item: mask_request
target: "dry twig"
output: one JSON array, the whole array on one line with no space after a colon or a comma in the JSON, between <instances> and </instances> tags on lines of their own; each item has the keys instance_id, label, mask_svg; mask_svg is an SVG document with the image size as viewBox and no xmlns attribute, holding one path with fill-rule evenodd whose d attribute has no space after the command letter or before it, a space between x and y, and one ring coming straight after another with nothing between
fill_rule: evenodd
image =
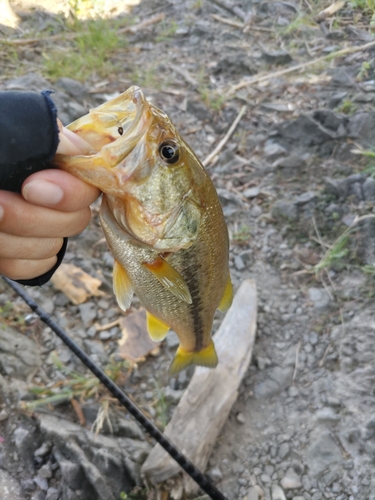
<instances>
[{"instance_id":1,"label":"dry twig","mask_svg":"<svg viewBox=\"0 0 375 500\"><path fill-rule=\"evenodd\" d=\"M248 106L244 105L241 109L228 131L224 137L219 143L216 147L202 162L205 167L207 167L209 163L211 163L223 148L228 141L235 130L239 122L246 111Z\"/></svg>"},{"instance_id":2,"label":"dry twig","mask_svg":"<svg viewBox=\"0 0 375 500\"><path fill-rule=\"evenodd\" d=\"M279 71L275 71L262 75L260 75L249 80L244 80L233 86L228 90L227 95L231 95L238 90L251 85L260 83L271 79L277 77L296 71L300 70L313 65L352 53L366 50L370 48L375 46L375 40L366 44L359 46L352 47L348 47L318 58L313 60L302 63L296 65Z\"/></svg>"}]
</instances>

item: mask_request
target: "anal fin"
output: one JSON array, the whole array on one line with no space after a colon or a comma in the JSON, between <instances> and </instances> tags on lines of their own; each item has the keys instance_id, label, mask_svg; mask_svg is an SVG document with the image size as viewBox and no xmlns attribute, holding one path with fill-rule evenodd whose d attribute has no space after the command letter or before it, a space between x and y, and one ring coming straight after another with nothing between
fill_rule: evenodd
<instances>
[{"instance_id":1,"label":"anal fin","mask_svg":"<svg viewBox=\"0 0 375 500\"><path fill-rule=\"evenodd\" d=\"M147 311L146 310L147 322L147 327L148 333L152 340L156 342L163 340L166 336L170 328L167 324Z\"/></svg>"},{"instance_id":2,"label":"anal fin","mask_svg":"<svg viewBox=\"0 0 375 500\"><path fill-rule=\"evenodd\" d=\"M115 260L113 271L113 288L118 304L122 310L126 311L130 306L134 291L133 287L127 274L123 267Z\"/></svg>"},{"instance_id":3,"label":"anal fin","mask_svg":"<svg viewBox=\"0 0 375 500\"><path fill-rule=\"evenodd\" d=\"M154 261L150 263L144 262L143 264L167 290L179 299L190 304L193 302L187 285L180 273L169 264L164 258L159 255Z\"/></svg>"},{"instance_id":4,"label":"anal fin","mask_svg":"<svg viewBox=\"0 0 375 500\"><path fill-rule=\"evenodd\" d=\"M218 363L218 359L214 344L212 340L208 346L197 352L192 352L186 351L179 346L175 355L175 357L169 369L169 373L173 375L177 373L192 364L211 368L215 368Z\"/></svg>"},{"instance_id":5,"label":"anal fin","mask_svg":"<svg viewBox=\"0 0 375 500\"><path fill-rule=\"evenodd\" d=\"M230 307L232 303L233 299L233 289L229 273L228 275L228 279L225 287L224 292L219 304L218 309L223 312L226 312Z\"/></svg>"}]
</instances>

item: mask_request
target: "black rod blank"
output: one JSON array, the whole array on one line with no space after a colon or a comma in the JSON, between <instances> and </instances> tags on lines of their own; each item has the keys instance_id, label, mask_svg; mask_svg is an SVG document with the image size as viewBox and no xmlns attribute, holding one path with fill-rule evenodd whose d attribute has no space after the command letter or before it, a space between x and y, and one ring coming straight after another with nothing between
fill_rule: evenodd
<instances>
[{"instance_id":1,"label":"black rod blank","mask_svg":"<svg viewBox=\"0 0 375 500\"><path fill-rule=\"evenodd\" d=\"M3 276L3 280L14 290L39 317L44 323L48 325L69 348L102 383L143 427L150 436L154 438L212 500L228 500L205 475L173 444L155 425L151 420L146 417L143 413L129 398L103 371L99 366L94 363L91 359L67 334L30 296L21 285Z\"/></svg>"}]
</instances>

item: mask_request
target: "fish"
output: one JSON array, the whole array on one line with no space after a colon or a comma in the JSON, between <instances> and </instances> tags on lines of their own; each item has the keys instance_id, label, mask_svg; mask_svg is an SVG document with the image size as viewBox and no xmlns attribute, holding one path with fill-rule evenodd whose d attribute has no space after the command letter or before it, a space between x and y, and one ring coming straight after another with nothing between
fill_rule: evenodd
<instances>
[{"instance_id":1,"label":"fish","mask_svg":"<svg viewBox=\"0 0 375 500\"><path fill-rule=\"evenodd\" d=\"M147 100L139 87L133 86L120 95L93 109L89 113L70 124L68 128L89 143L93 149L85 155L55 155L55 165L88 183L99 188L103 193L100 211L100 222L114 260L113 277L113 288L120 308L125 311L129 308L134 292L146 310L148 334L155 341L163 340L171 328L179 337L179 345L169 371L172 376L192 364L213 368L217 366L218 359L211 333L216 308L224 312L231 306L233 291L229 270L229 243L228 232L221 205L212 180L193 151L180 135L167 115Z\"/></svg>"}]
</instances>

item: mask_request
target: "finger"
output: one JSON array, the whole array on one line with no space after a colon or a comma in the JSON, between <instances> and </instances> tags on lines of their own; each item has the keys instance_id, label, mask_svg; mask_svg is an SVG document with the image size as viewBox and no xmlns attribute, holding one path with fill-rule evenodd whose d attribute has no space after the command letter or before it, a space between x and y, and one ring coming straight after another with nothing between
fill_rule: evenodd
<instances>
[{"instance_id":1,"label":"finger","mask_svg":"<svg viewBox=\"0 0 375 500\"><path fill-rule=\"evenodd\" d=\"M24 183L22 189L22 194L25 200L32 204L47 207L66 212L74 212L87 207L97 199L100 194L98 189L86 183L66 172L54 169L37 172L28 177Z\"/></svg>"},{"instance_id":2,"label":"finger","mask_svg":"<svg viewBox=\"0 0 375 500\"><path fill-rule=\"evenodd\" d=\"M64 127L59 119L57 119L59 130L59 142L58 147L56 153L61 154L70 155L74 155L87 154L94 149L89 143L70 130Z\"/></svg>"},{"instance_id":3,"label":"finger","mask_svg":"<svg viewBox=\"0 0 375 500\"><path fill-rule=\"evenodd\" d=\"M90 209L86 208L72 213L66 213L55 210L34 205L28 203L18 194L4 191L0 191L0 206L3 212L0 222L0 231L5 233L23 237L50 238L66 237L78 234L84 230L90 220L91 214Z\"/></svg>"},{"instance_id":4,"label":"finger","mask_svg":"<svg viewBox=\"0 0 375 500\"><path fill-rule=\"evenodd\" d=\"M25 259L40 260L50 258L57 255L63 244L63 238L27 238L11 235L4 233L0 233L0 258L13 259Z\"/></svg>"},{"instance_id":5,"label":"finger","mask_svg":"<svg viewBox=\"0 0 375 500\"><path fill-rule=\"evenodd\" d=\"M43 260L28 260L6 259L0 259L0 274L4 275L11 279L15 280L26 279L32 279L42 275L47 272L51 270L55 265L57 261L57 256L51 258Z\"/></svg>"}]
</instances>

